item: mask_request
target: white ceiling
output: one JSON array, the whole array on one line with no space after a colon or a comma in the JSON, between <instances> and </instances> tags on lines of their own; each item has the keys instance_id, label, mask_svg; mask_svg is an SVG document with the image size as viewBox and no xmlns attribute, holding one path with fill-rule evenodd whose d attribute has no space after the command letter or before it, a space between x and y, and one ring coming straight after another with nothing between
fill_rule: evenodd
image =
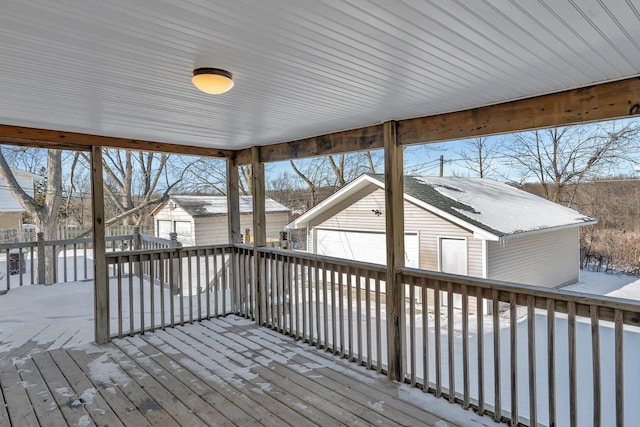
<instances>
[{"instance_id":1,"label":"white ceiling","mask_svg":"<svg viewBox=\"0 0 640 427\"><path fill-rule=\"evenodd\" d=\"M636 0L353 0L349 1L251 0L4 0L0 6L0 123L6 124L228 149L281 142L383 122L465 109L640 75L640 2ZM190 84L192 69L207 66L232 71L236 85L229 93L217 96L202 94Z\"/></svg>"}]
</instances>

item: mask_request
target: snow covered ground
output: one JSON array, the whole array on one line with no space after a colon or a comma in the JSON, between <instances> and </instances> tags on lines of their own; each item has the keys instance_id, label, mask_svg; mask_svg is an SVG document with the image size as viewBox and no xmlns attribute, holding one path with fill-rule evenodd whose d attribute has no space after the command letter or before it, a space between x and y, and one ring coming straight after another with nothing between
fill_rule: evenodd
<instances>
[{"instance_id":1,"label":"snow covered ground","mask_svg":"<svg viewBox=\"0 0 640 427\"><path fill-rule=\"evenodd\" d=\"M564 290L601 295L640 301L640 278L623 274L612 274L586 271L582 270L580 273L580 281L576 284L567 286L563 288Z\"/></svg>"}]
</instances>

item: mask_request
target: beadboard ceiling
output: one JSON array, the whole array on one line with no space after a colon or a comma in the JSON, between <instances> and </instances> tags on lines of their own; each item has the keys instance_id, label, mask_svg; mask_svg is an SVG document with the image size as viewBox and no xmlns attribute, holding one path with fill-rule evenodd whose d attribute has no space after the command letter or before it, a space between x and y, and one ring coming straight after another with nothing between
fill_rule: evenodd
<instances>
[{"instance_id":1,"label":"beadboard ceiling","mask_svg":"<svg viewBox=\"0 0 640 427\"><path fill-rule=\"evenodd\" d=\"M630 0L344 0L307 1L293 0L6 0L0 6L0 123L4 124L226 149L236 149L288 141L382 122L456 111L640 75L640 3ZM223 68L233 73L236 87L222 96L205 95L191 86L192 69L199 67Z\"/></svg>"}]
</instances>

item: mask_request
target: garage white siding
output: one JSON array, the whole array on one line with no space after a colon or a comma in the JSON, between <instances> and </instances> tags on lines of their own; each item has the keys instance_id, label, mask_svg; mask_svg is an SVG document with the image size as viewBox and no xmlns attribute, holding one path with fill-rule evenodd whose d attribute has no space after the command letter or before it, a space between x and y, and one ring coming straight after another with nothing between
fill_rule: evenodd
<instances>
[{"instance_id":1,"label":"garage white siding","mask_svg":"<svg viewBox=\"0 0 640 427\"><path fill-rule=\"evenodd\" d=\"M547 287L557 287L577 282L579 269L578 228L572 228L563 230L544 232L510 240L504 243L492 241L488 243L488 278L493 279Z\"/></svg>"},{"instance_id":2,"label":"garage white siding","mask_svg":"<svg viewBox=\"0 0 640 427\"><path fill-rule=\"evenodd\" d=\"M467 239L467 248L468 275L482 278L483 273L482 268L483 253L481 240L473 238L473 233L441 218L405 200L405 233L419 234L419 268L436 271L438 270L438 237L458 237ZM349 205L348 205L334 215L318 224L311 224L308 233L308 247L311 252L314 248L312 227L320 229L365 230L385 233L385 207L384 192L381 188L374 191ZM375 215L374 210L379 210L381 215Z\"/></svg>"},{"instance_id":3,"label":"garage white siding","mask_svg":"<svg viewBox=\"0 0 640 427\"><path fill-rule=\"evenodd\" d=\"M195 245L202 245L223 244L229 242L228 231L228 220L226 215L219 216L196 218L196 236ZM279 233L284 230L289 220L289 213L279 213L267 214L266 229L267 241L279 240ZM244 214L240 216L240 229L243 235L246 229L250 229L250 235L253 236L253 222L252 215Z\"/></svg>"}]
</instances>

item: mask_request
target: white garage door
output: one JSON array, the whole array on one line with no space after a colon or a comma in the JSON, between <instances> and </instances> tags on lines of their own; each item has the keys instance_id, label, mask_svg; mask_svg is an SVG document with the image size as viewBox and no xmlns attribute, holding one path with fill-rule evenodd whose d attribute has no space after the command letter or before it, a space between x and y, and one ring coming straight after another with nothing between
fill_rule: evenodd
<instances>
[{"instance_id":1,"label":"white garage door","mask_svg":"<svg viewBox=\"0 0 640 427\"><path fill-rule=\"evenodd\" d=\"M318 254L380 264L386 264L386 238L384 233L337 230L323 229L317 229L316 240L316 250ZM419 268L419 246L418 235L415 233L405 233L405 266Z\"/></svg>"}]
</instances>

